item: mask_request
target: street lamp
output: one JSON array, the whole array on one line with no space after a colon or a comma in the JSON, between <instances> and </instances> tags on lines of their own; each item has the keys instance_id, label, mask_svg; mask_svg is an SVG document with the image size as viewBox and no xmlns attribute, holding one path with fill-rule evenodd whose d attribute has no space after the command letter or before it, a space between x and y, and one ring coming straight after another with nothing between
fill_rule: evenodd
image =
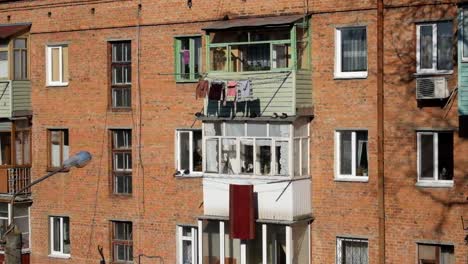
<instances>
[{"instance_id":1,"label":"street lamp","mask_svg":"<svg viewBox=\"0 0 468 264\"><path fill-rule=\"evenodd\" d=\"M14 221L14 205L16 197L22 193L26 190L50 177L60 172L66 171L73 167L81 168L87 165L91 161L92 157L90 153L86 151L81 151L64 161L62 166L52 171L45 175L40 178L33 181L29 184L21 189L15 192L12 197L10 202L9 225L6 231L1 240L2 242L6 241L5 252L5 258L6 264L21 264L21 234L17 228Z\"/></svg>"}]
</instances>

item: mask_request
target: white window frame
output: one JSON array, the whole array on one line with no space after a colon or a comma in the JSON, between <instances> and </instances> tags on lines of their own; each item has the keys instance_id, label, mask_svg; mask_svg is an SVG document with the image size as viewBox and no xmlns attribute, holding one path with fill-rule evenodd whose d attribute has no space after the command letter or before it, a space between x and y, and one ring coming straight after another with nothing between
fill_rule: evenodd
<instances>
[{"instance_id":1,"label":"white window frame","mask_svg":"<svg viewBox=\"0 0 468 264\"><path fill-rule=\"evenodd\" d=\"M439 180L438 164L439 160L438 143L438 138L439 132L431 131L425 131L423 132L417 132L417 171L418 179L417 186L426 187L453 187L454 182L452 177L452 180ZM434 156L433 157L434 161L433 166L433 179L425 179L421 178L421 148L421 135L433 135L433 152Z\"/></svg>"},{"instance_id":2,"label":"white window frame","mask_svg":"<svg viewBox=\"0 0 468 264\"><path fill-rule=\"evenodd\" d=\"M68 85L68 79L67 81L63 80L63 47L69 47L66 45L52 45L47 47L46 57L47 56L46 70L47 86L64 86ZM59 81L52 81L52 50L55 49L59 49Z\"/></svg>"},{"instance_id":3,"label":"white window frame","mask_svg":"<svg viewBox=\"0 0 468 264\"><path fill-rule=\"evenodd\" d=\"M50 255L48 255L52 257L65 258L70 258L71 254L69 253L63 253L64 246L63 244L64 228L63 221L64 223L64 218L68 218L69 220L69 217L59 216L51 216L49 217L50 227L49 226L50 233L49 231L50 239ZM59 217L60 221L60 231L61 229L60 238L60 245L61 251L54 251L53 244L54 246L54 219ZM69 222L70 224L70 219Z\"/></svg>"},{"instance_id":4,"label":"white window frame","mask_svg":"<svg viewBox=\"0 0 468 264\"><path fill-rule=\"evenodd\" d=\"M195 131L199 132L202 136L202 145L204 144L203 134L202 129L176 129L175 134L175 147L176 145L175 154L175 166L178 173L177 176L201 176L203 173L203 169L200 171L194 171L193 156L193 152L194 148L193 143L193 135ZM180 147L181 143L181 138L180 134L182 133L189 133L189 147L190 151L189 161L190 165L189 174L184 174L184 170L181 167ZM202 148L202 166L203 168L204 152L203 145Z\"/></svg>"},{"instance_id":5,"label":"white window frame","mask_svg":"<svg viewBox=\"0 0 468 264\"><path fill-rule=\"evenodd\" d=\"M286 264L292 264L294 256L293 239L293 229L291 225L280 225L285 228L286 256ZM225 225L230 223L222 221L218 221L219 225L219 248L220 264L225 264L225 242L224 238L226 233L225 232ZM271 224L262 223L261 226L262 231L260 237L254 239L261 239L262 243L262 264L272 264L267 262L268 261L267 257L268 247L267 242L268 230L268 226ZM199 230L198 235L198 264L207 264L203 262L203 220L198 220L198 227ZM241 240L240 251L240 264L247 264L247 241ZM309 223L305 232L308 234L306 236L309 240L309 253L311 243L310 236L310 223ZM310 253L307 261L309 262L303 264L310 264L311 262ZM209 220L212 221L217 221L215 220Z\"/></svg>"},{"instance_id":6,"label":"white window frame","mask_svg":"<svg viewBox=\"0 0 468 264\"><path fill-rule=\"evenodd\" d=\"M454 70L437 70L437 32L438 32L437 27L438 22L432 22L430 23L425 23L417 24L416 27L417 42L416 45L416 62L417 74L452 74ZM432 35L433 33L432 40L432 69L421 69L421 61L420 32L422 26L432 26ZM440 22L445 22L444 20Z\"/></svg>"},{"instance_id":7,"label":"white window frame","mask_svg":"<svg viewBox=\"0 0 468 264\"><path fill-rule=\"evenodd\" d=\"M336 264L340 264L344 263L342 261L342 242L345 241L359 242L363 242L367 243L367 255L368 263L370 263L369 260L369 243L368 239L362 238L341 237L340 237L337 237L336 240Z\"/></svg>"},{"instance_id":8,"label":"white window frame","mask_svg":"<svg viewBox=\"0 0 468 264\"><path fill-rule=\"evenodd\" d=\"M461 52L460 58L461 57L462 62L468 62L468 55L466 58L464 55L465 52L463 42L465 37L468 37L464 35L464 30L465 24L464 26L465 19L468 19L468 17L465 17L464 13L467 12L468 12L468 8L461 8L460 15L461 22L461 26L459 28L460 34L460 38L458 41L458 46L460 47L459 51ZM466 51L467 52L468 54L468 51ZM468 23L468 20L467 21Z\"/></svg>"},{"instance_id":9,"label":"white window frame","mask_svg":"<svg viewBox=\"0 0 468 264\"><path fill-rule=\"evenodd\" d=\"M187 226L183 226L179 225L178 227L177 225L177 244L177 264L184 264L183 261L183 242L186 241L190 241L192 244L192 264L197 264L198 262L198 231L197 227ZM183 233L183 229L186 228L190 228L191 230L191 236L184 236Z\"/></svg>"},{"instance_id":10,"label":"white window frame","mask_svg":"<svg viewBox=\"0 0 468 264\"><path fill-rule=\"evenodd\" d=\"M344 29L357 28L361 28L365 29L367 36L368 31L366 26L349 26L343 27L335 28L335 60L334 79L362 79L368 77L368 67L369 69L368 62L369 58L367 57L367 71L342 72L342 59L341 55L342 51L341 45L342 41L341 31ZM369 55L367 47L366 53L368 57ZM366 38L366 42L368 42L368 38Z\"/></svg>"},{"instance_id":11,"label":"white window frame","mask_svg":"<svg viewBox=\"0 0 468 264\"><path fill-rule=\"evenodd\" d=\"M347 181L364 182L368 182L369 178L369 136L368 130L336 130L335 133L335 181ZM357 132L367 132L367 146L368 168L368 176L360 176L356 175L356 161L357 163L356 150L357 146L356 135ZM351 166L352 173L348 175L346 174L340 174L341 162L340 164L341 156L341 151L340 153L341 145L341 132L351 132L351 158L352 168Z\"/></svg>"}]
</instances>

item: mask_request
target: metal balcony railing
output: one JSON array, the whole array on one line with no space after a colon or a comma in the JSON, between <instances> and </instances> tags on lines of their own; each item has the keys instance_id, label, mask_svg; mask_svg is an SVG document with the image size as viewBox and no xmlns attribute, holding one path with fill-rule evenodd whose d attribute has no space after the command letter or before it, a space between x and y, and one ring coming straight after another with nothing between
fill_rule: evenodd
<instances>
[{"instance_id":1,"label":"metal balcony railing","mask_svg":"<svg viewBox=\"0 0 468 264\"><path fill-rule=\"evenodd\" d=\"M13 194L28 185L31 181L31 167L14 167L12 168L8 168L8 174L7 172L8 178L8 192L9 194ZM31 191L29 187L21 194L26 195L30 195Z\"/></svg>"}]
</instances>

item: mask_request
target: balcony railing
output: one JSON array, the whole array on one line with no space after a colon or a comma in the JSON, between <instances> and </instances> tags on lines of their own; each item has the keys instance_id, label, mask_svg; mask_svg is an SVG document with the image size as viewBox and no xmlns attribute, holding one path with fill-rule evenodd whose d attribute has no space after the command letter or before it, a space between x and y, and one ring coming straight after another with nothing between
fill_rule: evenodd
<instances>
[{"instance_id":1,"label":"balcony railing","mask_svg":"<svg viewBox=\"0 0 468 264\"><path fill-rule=\"evenodd\" d=\"M11 194L11 195L20 190L26 186L31 182L31 167L21 166L23 167L16 167L4 168L0 169L0 193L5 194ZM24 195L28 195L31 193L29 188L22 193Z\"/></svg>"}]
</instances>

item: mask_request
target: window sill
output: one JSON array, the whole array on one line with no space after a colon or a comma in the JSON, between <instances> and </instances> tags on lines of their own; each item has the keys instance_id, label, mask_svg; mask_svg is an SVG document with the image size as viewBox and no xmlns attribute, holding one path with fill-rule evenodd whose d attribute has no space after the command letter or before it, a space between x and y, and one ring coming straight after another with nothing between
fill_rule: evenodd
<instances>
[{"instance_id":1,"label":"window sill","mask_svg":"<svg viewBox=\"0 0 468 264\"><path fill-rule=\"evenodd\" d=\"M454 186L454 182L452 181L418 181L415 185L416 187L433 188L453 188Z\"/></svg>"},{"instance_id":2,"label":"window sill","mask_svg":"<svg viewBox=\"0 0 468 264\"><path fill-rule=\"evenodd\" d=\"M367 79L368 75L368 74L367 70L366 72L348 72L350 73L336 72L334 74L334 78L335 80L339 80L358 79Z\"/></svg>"},{"instance_id":3,"label":"window sill","mask_svg":"<svg viewBox=\"0 0 468 264\"><path fill-rule=\"evenodd\" d=\"M54 254L49 254L48 257L53 258L66 259L70 259L71 257L71 255L69 254L58 254L52 253Z\"/></svg>"},{"instance_id":4,"label":"window sill","mask_svg":"<svg viewBox=\"0 0 468 264\"><path fill-rule=\"evenodd\" d=\"M132 108L130 107L126 108L128 107L123 108L123 107L121 108L110 108L110 111L113 112L131 112L132 110Z\"/></svg>"},{"instance_id":5,"label":"window sill","mask_svg":"<svg viewBox=\"0 0 468 264\"><path fill-rule=\"evenodd\" d=\"M263 175L265 176L259 175L238 174L230 174L210 173L204 173L202 178L219 178L236 179L257 180L290 180L294 179L291 176L287 175L282 176L280 175Z\"/></svg>"},{"instance_id":6,"label":"window sill","mask_svg":"<svg viewBox=\"0 0 468 264\"><path fill-rule=\"evenodd\" d=\"M61 83L59 84L47 84L46 87L49 88L61 88L68 87L69 83Z\"/></svg>"},{"instance_id":7,"label":"window sill","mask_svg":"<svg viewBox=\"0 0 468 264\"><path fill-rule=\"evenodd\" d=\"M46 171L49 172L53 172L60 168L61 167L55 167L57 168L52 167L48 167ZM69 169L65 169L58 172L59 173L67 173L71 170Z\"/></svg>"},{"instance_id":8,"label":"window sill","mask_svg":"<svg viewBox=\"0 0 468 264\"><path fill-rule=\"evenodd\" d=\"M173 176L176 178L199 178L203 177L203 173L199 172L191 172L193 173L185 174L177 174Z\"/></svg>"},{"instance_id":9,"label":"window sill","mask_svg":"<svg viewBox=\"0 0 468 264\"><path fill-rule=\"evenodd\" d=\"M448 70L450 71L420 71L413 74L415 78L416 77L435 76L442 75L449 75L453 74L453 70Z\"/></svg>"},{"instance_id":10,"label":"window sill","mask_svg":"<svg viewBox=\"0 0 468 264\"><path fill-rule=\"evenodd\" d=\"M199 79L189 79L187 80L176 80L176 84L192 83L198 83L199 81Z\"/></svg>"},{"instance_id":11,"label":"window sill","mask_svg":"<svg viewBox=\"0 0 468 264\"><path fill-rule=\"evenodd\" d=\"M335 182L358 182L367 183L369 181L369 177L367 176L346 176L348 177L342 176L338 176L334 178Z\"/></svg>"},{"instance_id":12,"label":"window sill","mask_svg":"<svg viewBox=\"0 0 468 264\"><path fill-rule=\"evenodd\" d=\"M112 194L115 198L116 197L124 199L132 198L132 196L133 198L132 193L117 193L113 192Z\"/></svg>"}]
</instances>

